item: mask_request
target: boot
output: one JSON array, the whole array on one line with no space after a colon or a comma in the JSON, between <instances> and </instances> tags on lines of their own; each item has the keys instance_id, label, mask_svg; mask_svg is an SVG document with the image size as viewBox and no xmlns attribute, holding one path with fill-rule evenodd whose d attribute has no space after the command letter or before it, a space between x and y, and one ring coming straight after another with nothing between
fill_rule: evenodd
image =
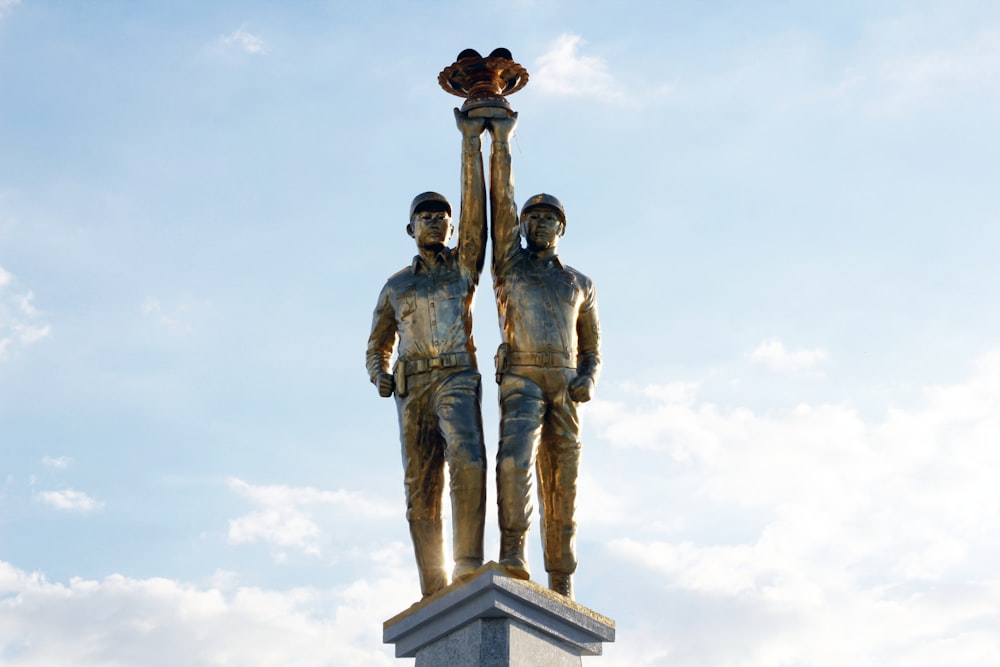
<instances>
[{"instance_id":1,"label":"boot","mask_svg":"<svg viewBox=\"0 0 1000 667\"><path fill-rule=\"evenodd\" d=\"M526 580L530 579L530 573L524 551L525 533L521 532L504 531L501 533L500 564L508 574L516 578Z\"/></svg>"},{"instance_id":2,"label":"boot","mask_svg":"<svg viewBox=\"0 0 1000 667\"><path fill-rule=\"evenodd\" d=\"M485 522L485 469L476 467L468 467L451 476L451 492L453 524L453 550L455 565L452 576L452 583L469 578L483 563L483 546Z\"/></svg>"},{"instance_id":3,"label":"boot","mask_svg":"<svg viewBox=\"0 0 1000 667\"><path fill-rule=\"evenodd\" d=\"M443 543L443 529L441 520L418 519L410 521L410 531L417 563L422 596L426 598L447 586L447 574L444 566Z\"/></svg>"},{"instance_id":4,"label":"boot","mask_svg":"<svg viewBox=\"0 0 1000 667\"><path fill-rule=\"evenodd\" d=\"M549 588L554 591L572 600L573 598L571 575L563 573L549 572Z\"/></svg>"}]
</instances>

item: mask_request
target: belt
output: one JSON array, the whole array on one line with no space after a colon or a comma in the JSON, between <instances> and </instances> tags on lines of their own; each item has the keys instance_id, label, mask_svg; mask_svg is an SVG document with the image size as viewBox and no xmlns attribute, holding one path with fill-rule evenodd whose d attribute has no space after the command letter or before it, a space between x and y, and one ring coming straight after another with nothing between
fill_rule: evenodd
<instances>
[{"instance_id":1,"label":"belt","mask_svg":"<svg viewBox=\"0 0 1000 667\"><path fill-rule=\"evenodd\" d=\"M548 368L577 368L577 360L576 355L569 352L517 352L511 351L508 356L510 366L530 366Z\"/></svg>"},{"instance_id":2,"label":"belt","mask_svg":"<svg viewBox=\"0 0 1000 667\"><path fill-rule=\"evenodd\" d=\"M422 373L437 369L454 367L473 366L475 361L472 356L465 352L460 352L420 359L403 361L404 374L408 376Z\"/></svg>"}]
</instances>

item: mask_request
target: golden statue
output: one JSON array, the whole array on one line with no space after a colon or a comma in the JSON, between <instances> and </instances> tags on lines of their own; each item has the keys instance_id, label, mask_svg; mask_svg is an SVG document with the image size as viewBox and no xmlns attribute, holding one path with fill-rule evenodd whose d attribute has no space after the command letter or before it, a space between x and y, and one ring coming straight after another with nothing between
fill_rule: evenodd
<instances>
[{"instance_id":1,"label":"golden statue","mask_svg":"<svg viewBox=\"0 0 1000 667\"><path fill-rule=\"evenodd\" d=\"M500 564L515 577L531 577L523 546L531 520L532 467L537 477L545 565L551 589L572 599L571 577L577 568L574 513L581 444L577 404L591 399L600 368L598 314L595 290L590 279L562 262L556 252L558 241L567 228L563 205L552 195L540 194L528 199L517 217L509 141L517 122L516 112L504 118L491 118L490 194L492 227L492 272L503 341L496 356L501 418L496 470L501 537Z\"/></svg>"},{"instance_id":2,"label":"golden statue","mask_svg":"<svg viewBox=\"0 0 1000 667\"><path fill-rule=\"evenodd\" d=\"M407 233L415 239L418 251L411 264L389 278L377 299L366 356L369 377L383 398L395 394L400 430L408 522L418 567L421 591L425 598L448 584L444 560L442 507L445 461L448 465L453 521L454 582L467 577L482 564L485 511L485 452L481 412L481 379L477 366L472 331L472 301L485 261L486 197L481 144L485 121L455 110L455 118L462 135L461 206L456 247L446 246L452 233L451 207L446 198L431 191L416 196L411 205ZM394 346L398 351L391 373L390 363Z\"/></svg>"},{"instance_id":3,"label":"golden statue","mask_svg":"<svg viewBox=\"0 0 1000 667\"><path fill-rule=\"evenodd\" d=\"M576 569L574 510L581 444L577 404L591 399L600 368L598 316L594 286L586 276L562 263L555 250L567 224L564 208L557 198L545 193L529 198L517 216L509 142L518 120L504 96L522 89L529 76L506 49L495 49L487 58L468 48L438 78L445 91L468 99L454 115L463 137L461 178L462 198L457 247L446 247L452 231L450 205L442 195L428 191L413 199L407 231L416 241L418 253L410 265L389 278L377 300L367 352L368 373L382 397L395 395L400 427L408 519L424 597L446 586L441 509L445 461L448 465L453 517L454 582L468 577L482 564L485 500L485 456L481 412L481 384L472 336L472 300L485 261L486 195L480 136L488 128L491 134L490 203L492 222L492 272L503 341L495 358L501 416L496 470L501 537L500 563L512 577L531 578L524 547L532 513L532 469L537 477L545 565L551 589L572 599L572 575ZM390 373L393 348L398 354Z\"/></svg>"}]
</instances>

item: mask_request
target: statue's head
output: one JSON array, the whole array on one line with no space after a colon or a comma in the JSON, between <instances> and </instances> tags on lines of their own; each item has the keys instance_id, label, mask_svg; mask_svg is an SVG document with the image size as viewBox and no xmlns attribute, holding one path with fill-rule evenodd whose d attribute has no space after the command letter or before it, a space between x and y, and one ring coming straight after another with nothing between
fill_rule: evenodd
<instances>
[{"instance_id":1,"label":"statue's head","mask_svg":"<svg viewBox=\"0 0 1000 667\"><path fill-rule=\"evenodd\" d=\"M435 192L425 192L416 196L413 200L410 207L410 217L407 227L407 233L416 240L418 247L425 248L432 248L446 245L450 239L453 231L451 220L451 207L447 199L442 195Z\"/></svg>"},{"instance_id":2,"label":"statue's head","mask_svg":"<svg viewBox=\"0 0 1000 667\"><path fill-rule=\"evenodd\" d=\"M565 211L560 201L554 196L542 193L528 199L523 206L520 217L520 228L521 234L527 242L529 249L540 250L556 247L559 238L565 233L566 220Z\"/></svg>"}]
</instances>

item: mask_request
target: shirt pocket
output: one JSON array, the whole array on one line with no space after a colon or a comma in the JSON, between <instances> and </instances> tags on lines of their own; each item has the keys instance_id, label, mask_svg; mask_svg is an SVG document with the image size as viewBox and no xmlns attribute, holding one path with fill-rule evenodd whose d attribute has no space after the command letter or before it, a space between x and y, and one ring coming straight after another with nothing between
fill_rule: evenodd
<instances>
[{"instance_id":1,"label":"shirt pocket","mask_svg":"<svg viewBox=\"0 0 1000 667\"><path fill-rule=\"evenodd\" d=\"M436 314L436 318L439 326L448 327L453 326L464 319L465 299L467 292L465 282L458 275L438 282L432 300Z\"/></svg>"},{"instance_id":2,"label":"shirt pocket","mask_svg":"<svg viewBox=\"0 0 1000 667\"><path fill-rule=\"evenodd\" d=\"M553 290L557 299L563 304L575 307L579 297L579 291L575 280L570 277L560 277L553 281Z\"/></svg>"},{"instance_id":3,"label":"shirt pocket","mask_svg":"<svg viewBox=\"0 0 1000 667\"><path fill-rule=\"evenodd\" d=\"M400 291L397 300L397 316L400 321L407 321L412 319L417 308L417 291L415 283L407 283Z\"/></svg>"}]
</instances>

